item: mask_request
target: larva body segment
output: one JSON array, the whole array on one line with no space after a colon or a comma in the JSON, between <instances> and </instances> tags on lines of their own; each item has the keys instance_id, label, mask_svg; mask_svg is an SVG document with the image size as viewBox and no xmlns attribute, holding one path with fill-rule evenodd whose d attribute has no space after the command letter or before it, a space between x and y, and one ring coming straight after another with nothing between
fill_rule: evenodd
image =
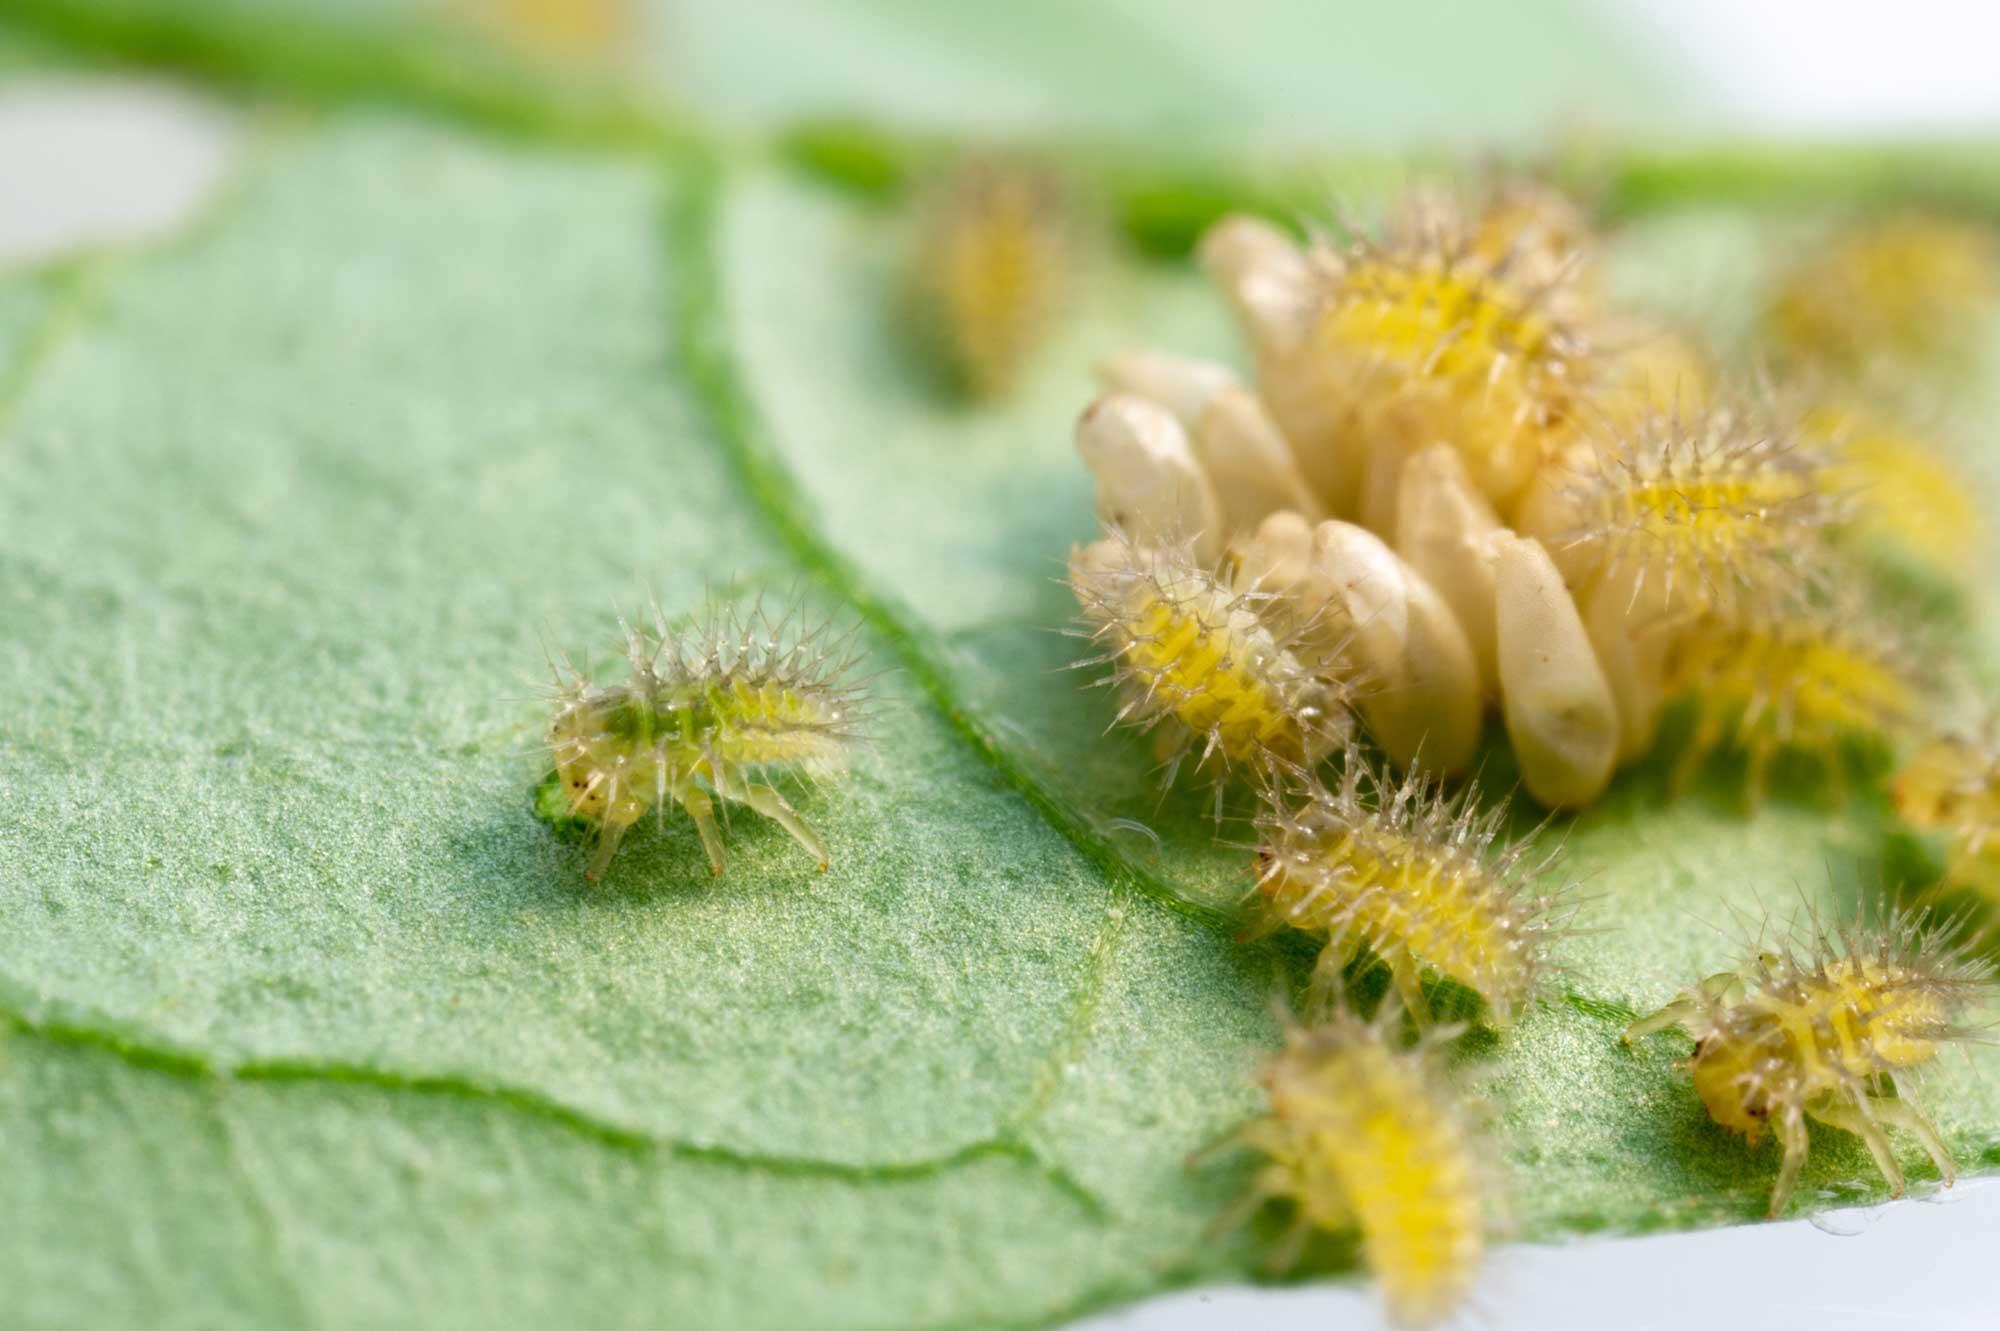
<instances>
[{"instance_id":1,"label":"larva body segment","mask_svg":"<svg viewBox=\"0 0 2000 1331\"><path fill-rule=\"evenodd\" d=\"M1695 711L1695 726L1674 781L1685 786L1713 750L1729 744L1748 759L1748 798L1753 807L1761 801L1769 764L1783 752L1814 758L1836 781L1844 777L1843 750L1851 743L1886 745L1903 735L1920 713L1922 701L1914 664L1889 628L1847 597L1831 603L1767 599L1698 618L1680 632L1666 658L1663 692L1668 699L1687 698Z\"/></svg>"},{"instance_id":2,"label":"larva body segment","mask_svg":"<svg viewBox=\"0 0 2000 1331\"><path fill-rule=\"evenodd\" d=\"M2000 726L1989 720L1979 733L1943 735L1925 742L1910 756L1894 780L1890 795L1898 816L1914 828L1943 834L1947 849L1945 881L2000 900L2000 743L1995 742Z\"/></svg>"},{"instance_id":3,"label":"larva body segment","mask_svg":"<svg viewBox=\"0 0 2000 1331\"><path fill-rule=\"evenodd\" d=\"M1480 811L1474 786L1452 796L1416 773L1392 783L1350 748L1340 779L1333 786L1307 784L1301 799L1275 792L1258 818L1257 889L1247 938L1290 927L1328 940L1313 976L1318 995L1337 994L1343 969L1365 949L1387 966L1403 1006L1420 1016L1426 1012L1420 977L1427 972L1448 977L1482 996L1496 1021L1505 1024L1528 1002L1547 967L1547 952L1564 916L1558 892L1546 889L1556 856L1537 852L1533 837L1502 844L1499 835L1504 807Z\"/></svg>"},{"instance_id":4,"label":"larva body segment","mask_svg":"<svg viewBox=\"0 0 2000 1331\"><path fill-rule=\"evenodd\" d=\"M1724 601L1745 590L1794 589L1802 579L1801 553L1809 553L1842 511L1824 476L1824 456L1740 406L1725 404L1691 412L1649 411L1613 445L1572 459L1576 467L1563 502L1545 510L1571 521L1567 530L1528 530L1568 556L1565 569L1574 577L1602 576L1625 580L1640 591L1655 583L1671 598L1697 605Z\"/></svg>"},{"instance_id":5,"label":"larva body segment","mask_svg":"<svg viewBox=\"0 0 2000 1331\"><path fill-rule=\"evenodd\" d=\"M1482 1264L1492 1187L1482 1161L1480 1135L1437 1068L1434 1047L1397 1048L1386 1022L1368 1023L1338 1009L1323 1023L1289 1028L1284 1046L1259 1075L1270 1112L1246 1124L1229 1144L1258 1152L1265 1160L1236 1214L1245 1219L1270 1201L1289 1203L1294 1213L1290 1231L1271 1257L1274 1268L1293 1264L1311 1231L1360 1229L1363 1257L1394 1319L1407 1326L1435 1326L1463 1305Z\"/></svg>"},{"instance_id":6,"label":"larva body segment","mask_svg":"<svg viewBox=\"0 0 2000 1331\"><path fill-rule=\"evenodd\" d=\"M1696 1091L1713 1119L1755 1144L1773 1130L1784 1151L1768 1214L1778 1216L1790 1198L1808 1151L1807 1117L1862 1137L1894 1196L1902 1193L1905 1179L1884 1129L1898 1127L1916 1136L1950 1186L1954 1165L1935 1127L1913 1101L1916 1078L1946 1044L1972 1034L1959 1020L1968 1007L1988 996L1989 966L1973 957L1950 925L1932 925L1924 913L1891 912L1881 927L1850 926L1760 954L1740 970L1712 976L1625 1032L1626 1043L1676 1025L1696 1040L1689 1066Z\"/></svg>"},{"instance_id":7,"label":"larva body segment","mask_svg":"<svg viewBox=\"0 0 2000 1331\"><path fill-rule=\"evenodd\" d=\"M1011 389L1044 339L1059 309L1073 254L1069 209L1062 184L1048 171L1015 162L983 159L962 166L933 190L922 217L912 281L919 323L962 388L974 397L991 397Z\"/></svg>"},{"instance_id":8,"label":"larva body segment","mask_svg":"<svg viewBox=\"0 0 2000 1331\"><path fill-rule=\"evenodd\" d=\"M772 621L759 609L743 615L724 607L687 630L674 630L658 612L653 630L626 626L628 675L621 684L599 685L572 667L556 668L546 740L569 816L588 824L598 840L586 877L600 878L626 832L650 811L660 818L669 802L682 806L695 824L715 876L724 872L725 858L714 809L717 799L743 804L779 823L826 868L826 844L767 778L777 770L824 778L841 772L860 731L863 689L845 680L857 661L850 643L824 625L800 630L792 613Z\"/></svg>"},{"instance_id":9,"label":"larva body segment","mask_svg":"<svg viewBox=\"0 0 2000 1331\"><path fill-rule=\"evenodd\" d=\"M1292 649L1305 625L1280 635L1261 615L1273 598L1267 591L1235 589L1197 559L1186 541L1142 545L1121 532L1072 553L1069 582L1081 608L1086 634L1103 652L1085 664L1110 664L1108 682L1123 698L1115 721L1156 733L1170 782L1188 752L1196 752L1196 766L1219 780L1232 765L1266 771L1274 764L1310 767L1345 740L1350 727L1347 688L1335 671L1309 668Z\"/></svg>"}]
</instances>

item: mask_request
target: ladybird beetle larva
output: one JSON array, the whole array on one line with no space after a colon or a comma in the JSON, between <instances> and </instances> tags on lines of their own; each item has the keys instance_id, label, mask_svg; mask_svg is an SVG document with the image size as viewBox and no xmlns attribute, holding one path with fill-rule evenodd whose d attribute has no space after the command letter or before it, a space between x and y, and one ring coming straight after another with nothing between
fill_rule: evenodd
<instances>
[{"instance_id":1,"label":"ladybird beetle larva","mask_svg":"<svg viewBox=\"0 0 2000 1331\"><path fill-rule=\"evenodd\" d=\"M687 810L716 876L724 873L725 857L715 815L716 800L742 804L778 823L826 869L828 847L766 776L783 769L813 777L836 775L858 738L863 687L846 679L859 659L850 635L834 633L828 623L805 627L793 611L772 620L759 608L747 612L713 607L691 629L674 630L656 608L654 629L625 625L627 679L603 686L566 663L555 667L546 742L569 815L585 824L597 840L586 878L600 879L627 831L651 809L661 819L669 801Z\"/></svg>"},{"instance_id":2,"label":"ladybird beetle larva","mask_svg":"<svg viewBox=\"0 0 2000 1331\"><path fill-rule=\"evenodd\" d=\"M1793 752L1815 760L1836 783L1845 777L1844 752L1850 743L1881 746L1899 740L1923 710L1916 665L1890 626L1848 593L1827 600L1799 601L1768 596L1693 620L1666 655L1664 696L1690 700L1696 724L1673 780L1683 787L1713 751L1728 743L1748 757L1747 797L1753 808L1761 801L1770 764L1782 753Z\"/></svg>"},{"instance_id":3,"label":"ladybird beetle larva","mask_svg":"<svg viewBox=\"0 0 2000 1331\"><path fill-rule=\"evenodd\" d=\"M1432 1325L1451 1315L1465 1300L1483 1259L1491 1183L1482 1162L1480 1135L1438 1069L1434 1043L1399 1049L1382 1017L1371 1023L1338 1009L1322 1024L1289 1027L1284 1047L1259 1074L1270 1112L1244 1125L1221 1149L1249 1149L1265 1157L1249 1192L1218 1226L1241 1224L1272 1200L1291 1203L1294 1218L1269 1263L1276 1270L1295 1264L1311 1231L1360 1230L1363 1258L1394 1318L1405 1325Z\"/></svg>"},{"instance_id":4,"label":"ladybird beetle larva","mask_svg":"<svg viewBox=\"0 0 2000 1331\"><path fill-rule=\"evenodd\" d=\"M1411 452L1442 440L1458 449L1476 486L1505 516L1545 456L1567 437L1573 405L1587 375L1590 354L1581 335L1548 313L1565 303L1522 263L1480 255L1469 225L1426 209L1421 223L1403 222L1385 243L1317 241L1303 253L1265 225L1243 218L1225 218L1203 243L1203 261L1237 307L1256 353L1263 402L1298 453L1299 464L1329 510L1381 531L1392 528L1401 463Z\"/></svg>"},{"instance_id":5,"label":"ladybird beetle larva","mask_svg":"<svg viewBox=\"0 0 2000 1331\"><path fill-rule=\"evenodd\" d=\"M1767 1214L1775 1218L1790 1200L1808 1151L1807 1117L1862 1138L1894 1197L1904 1191L1904 1176L1884 1129L1897 1128L1915 1135L1949 1187L1956 1170L1937 1129L1911 1098L1915 1080L1946 1043L1968 1039L1973 1032L1959 1020L1965 1009L1989 995L1990 967L1973 956L1954 923L1934 923L1926 913L1891 912L1883 925L1816 929L1812 938L1758 954L1744 968L1710 977L1624 1032L1626 1044L1676 1025L1696 1040L1689 1066L1696 1092L1713 1120L1755 1144L1770 1130L1783 1147L1783 1158Z\"/></svg>"},{"instance_id":6,"label":"ladybird beetle larva","mask_svg":"<svg viewBox=\"0 0 2000 1331\"><path fill-rule=\"evenodd\" d=\"M1426 1010L1420 979L1424 970L1447 976L1480 994L1497 1022L1509 1022L1532 995L1561 922L1561 892L1545 889L1559 854L1537 852L1534 835L1501 845L1502 805L1481 812L1475 786L1448 795L1437 783L1413 772L1394 783L1372 768L1357 749L1349 747L1340 779L1331 786L1310 783L1298 801L1276 792L1259 817L1255 920L1242 936L1249 940L1288 926L1327 939L1312 979L1317 996L1337 993L1344 967L1365 949L1387 966L1402 1004L1421 1019Z\"/></svg>"},{"instance_id":7,"label":"ladybird beetle larva","mask_svg":"<svg viewBox=\"0 0 2000 1331\"><path fill-rule=\"evenodd\" d=\"M1123 722L1156 733L1170 783L1187 753L1199 746L1195 766L1219 777L1233 764L1264 770L1273 762L1310 766L1344 742L1350 727L1347 687L1334 671L1310 666L1292 650L1310 625L1279 635L1262 615L1273 595L1256 589L1237 590L1200 562L1188 542L1165 540L1143 546L1116 529L1108 538L1072 552L1069 582L1082 610L1085 628L1078 632L1103 650L1079 666L1110 664L1109 683L1124 696L1113 725Z\"/></svg>"},{"instance_id":8,"label":"ladybird beetle larva","mask_svg":"<svg viewBox=\"0 0 2000 1331\"><path fill-rule=\"evenodd\" d=\"M1911 213L1858 223L1832 233L1780 281L1764 322L1772 346L1793 360L1861 376L1880 370L1919 370L1960 356L1977 343L1980 324L1990 315L2000 284L1993 236L1983 228L1942 217Z\"/></svg>"},{"instance_id":9,"label":"ladybird beetle larva","mask_svg":"<svg viewBox=\"0 0 2000 1331\"><path fill-rule=\"evenodd\" d=\"M913 274L913 289L923 332L936 339L944 361L966 393L982 399L1004 393L1019 378L1055 320L1071 260L1070 211L1063 186L1052 173L1025 163L979 159L962 166L933 189L923 215Z\"/></svg>"},{"instance_id":10,"label":"ladybird beetle larva","mask_svg":"<svg viewBox=\"0 0 2000 1331\"><path fill-rule=\"evenodd\" d=\"M1890 795L1897 814L1914 828L1944 833L1948 849L1945 882L1972 888L2000 900L2000 741L2000 724L1990 718L1976 733L1940 735L1922 744L1908 759L1894 781Z\"/></svg>"},{"instance_id":11,"label":"ladybird beetle larva","mask_svg":"<svg viewBox=\"0 0 2000 1331\"><path fill-rule=\"evenodd\" d=\"M1670 602L1696 605L1726 599L1745 587L1796 585L1801 568L1800 558L1841 512L1823 477L1825 458L1770 421L1734 403L1696 409L1647 410L1614 444L1586 455L1560 500L1538 511L1524 525L1560 556L1571 577L1598 575L1638 593L1655 584Z\"/></svg>"}]
</instances>

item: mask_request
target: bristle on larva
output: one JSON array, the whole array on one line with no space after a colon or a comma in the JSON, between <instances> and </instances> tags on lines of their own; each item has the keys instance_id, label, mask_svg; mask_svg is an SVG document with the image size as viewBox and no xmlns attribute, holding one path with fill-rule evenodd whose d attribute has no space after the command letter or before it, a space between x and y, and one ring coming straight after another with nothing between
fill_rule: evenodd
<instances>
[{"instance_id":1,"label":"bristle on larva","mask_svg":"<svg viewBox=\"0 0 2000 1331\"><path fill-rule=\"evenodd\" d=\"M1898 816L1913 828L1942 834L1947 846L1946 884L1971 888L2000 901L2000 723L1990 718L1976 733L1941 735L1917 747L1895 778L1890 795Z\"/></svg>"},{"instance_id":2,"label":"bristle on larva","mask_svg":"<svg viewBox=\"0 0 2000 1331\"><path fill-rule=\"evenodd\" d=\"M1747 797L1753 808L1761 801L1770 762L1784 752L1814 758L1836 782L1844 780L1843 752L1851 744L1888 746L1903 736L1922 711L1917 663L1893 629L1848 595L1827 602L1765 598L1699 617L1683 630L1665 660L1664 697L1690 700L1697 720L1674 781L1683 787L1713 751L1727 744L1748 757Z\"/></svg>"},{"instance_id":3,"label":"bristle on larva","mask_svg":"<svg viewBox=\"0 0 2000 1331\"><path fill-rule=\"evenodd\" d=\"M934 341L943 361L967 393L982 398L1005 392L1016 381L1048 332L1061 303L1073 245L1065 190L1050 172L1015 162L977 161L964 166L934 188L923 215L912 279L920 334Z\"/></svg>"},{"instance_id":4,"label":"bristle on larva","mask_svg":"<svg viewBox=\"0 0 2000 1331\"><path fill-rule=\"evenodd\" d=\"M823 778L840 772L860 734L863 689L847 680L859 658L850 635L835 633L828 624L803 625L794 611L772 619L759 608L744 613L722 606L688 629L673 629L656 607L654 628L625 626L628 676L618 684L599 685L567 663L554 667L547 744L569 815L594 829L598 846L585 876L600 878L626 832L650 810L661 818L669 801L685 809L695 824L715 875L724 872L725 858L713 808L717 799L740 803L777 822L826 868L828 848L766 776L779 770Z\"/></svg>"},{"instance_id":5,"label":"bristle on larva","mask_svg":"<svg viewBox=\"0 0 2000 1331\"><path fill-rule=\"evenodd\" d=\"M1768 1213L1775 1217L1785 1208L1808 1153L1807 1118L1861 1136L1895 1196L1904 1190L1904 1176L1884 1129L1898 1127L1917 1137L1949 1187L1955 1167L1936 1129L1913 1100L1917 1074L1933 1061L1941 1046L1972 1034L1960 1019L1968 1008L1989 998L1990 967L1972 955L1957 928L1921 912L1890 911L1879 926L1814 927L1808 935L1759 954L1741 969L1712 976L1625 1032L1625 1042L1677 1025L1696 1040L1690 1068L1697 1093L1714 1121L1756 1143L1771 1129L1783 1147L1783 1158Z\"/></svg>"},{"instance_id":6,"label":"bristle on larva","mask_svg":"<svg viewBox=\"0 0 2000 1331\"><path fill-rule=\"evenodd\" d=\"M1292 624L1279 633L1264 616L1275 597L1265 591L1236 589L1196 559L1186 541L1165 540L1142 546L1118 531L1071 555L1070 584L1081 608L1085 635L1101 652L1078 665L1109 665L1110 673L1101 682L1115 687L1122 698L1114 721L1155 733L1170 782L1187 754L1217 781L1234 765L1267 772L1275 765L1311 766L1346 740L1351 726L1348 689L1336 672L1309 669L1290 647L1315 627Z\"/></svg>"},{"instance_id":7,"label":"bristle on larva","mask_svg":"<svg viewBox=\"0 0 2000 1331\"><path fill-rule=\"evenodd\" d=\"M1302 797L1276 790L1258 820L1257 886L1248 938L1287 926L1328 940L1312 978L1317 998L1337 996L1344 967L1365 949L1388 967L1401 1002L1421 1018L1426 1011L1420 976L1427 971L1455 980L1483 997L1496 1021L1507 1023L1528 1001L1548 964L1547 952L1565 917L1561 890L1551 882L1558 852L1538 850L1533 835L1505 844L1499 839L1505 806L1480 811L1476 786L1452 794L1415 772L1390 781L1351 746L1337 785L1306 783Z\"/></svg>"},{"instance_id":8,"label":"bristle on larva","mask_svg":"<svg viewBox=\"0 0 2000 1331\"><path fill-rule=\"evenodd\" d=\"M1745 590L1795 589L1813 565L1801 559L1843 511L1825 476L1826 458L1759 414L1733 403L1642 412L1633 424L1574 467L1563 498L1578 525L1548 538L1571 568L1598 571L1638 590L1658 589L1669 602L1700 605L1726 602Z\"/></svg>"},{"instance_id":9,"label":"bristle on larva","mask_svg":"<svg viewBox=\"0 0 2000 1331\"><path fill-rule=\"evenodd\" d=\"M1320 1024L1288 1029L1284 1049L1267 1064L1260 1077L1270 1112L1246 1124L1229 1144L1264 1155L1250 1192L1222 1223L1239 1223L1273 1200L1293 1207L1291 1227L1271 1257L1274 1269L1293 1265L1312 1231L1360 1230L1364 1259L1394 1319L1405 1326L1435 1326L1463 1305L1483 1260L1491 1188L1478 1133L1437 1067L1435 1047L1397 1048L1391 1026L1336 1011Z\"/></svg>"}]
</instances>

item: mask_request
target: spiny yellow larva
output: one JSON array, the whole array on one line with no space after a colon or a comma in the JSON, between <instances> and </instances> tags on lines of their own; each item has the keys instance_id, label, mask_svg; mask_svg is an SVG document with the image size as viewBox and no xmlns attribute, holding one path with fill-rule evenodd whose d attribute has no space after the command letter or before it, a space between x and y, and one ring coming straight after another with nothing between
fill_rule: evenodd
<instances>
[{"instance_id":1,"label":"spiny yellow larva","mask_svg":"<svg viewBox=\"0 0 2000 1331\"><path fill-rule=\"evenodd\" d=\"M759 606L745 613L727 605L712 608L692 627L677 631L656 608L654 629L623 624L629 670L624 682L600 686L565 661L553 673L547 743L567 815L588 824L598 843L585 877L599 879L624 836L649 810L662 819L668 802L680 805L694 822L715 876L724 872L725 857L713 810L717 800L740 803L777 822L826 869L828 848L766 776L784 770L815 778L839 773L861 733L863 686L847 681L859 658L850 634L835 634L827 622L806 626L794 610L772 620Z\"/></svg>"},{"instance_id":2,"label":"spiny yellow larva","mask_svg":"<svg viewBox=\"0 0 2000 1331\"><path fill-rule=\"evenodd\" d=\"M1394 1319L1405 1326L1435 1326L1462 1306L1480 1269L1495 1192L1477 1120L1441 1073L1436 1043L1397 1047L1393 1021L1366 1022L1338 1008L1323 1023L1288 1027L1284 1047L1259 1074L1270 1112L1245 1124L1223 1147L1253 1150L1265 1158L1248 1194L1222 1219L1221 1228L1242 1223L1271 1201L1287 1203L1294 1209L1291 1226L1270 1259L1274 1269L1294 1265L1312 1231L1360 1230L1363 1257Z\"/></svg>"},{"instance_id":3,"label":"spiny yellow larva","mask_svg":"<svg viewBox=\"0 0 2000 1331\"><path fill-rule=\"evenodd\" d=\"M505 44L526 55L552 59L578 66L612 64L636 37L639 25L631 0L452 0L452 8Z\"/></svg>"},{"instance_id":4,"label":"spiny yellow larva","mask_svg":"<svg viewBox=\"0 0 2000 1331\"><path fill-rule=\"evenodd\" d=\"M1549 884L1559 853L1537 851L1535 835L1502 844L1503 805L1481 812L1475 785L1452 795L1415 772L1392 782L1350 746L1337 784L1305 783L1302 798L1275 787L1259 817L1254 921L1242 937L1255 938L1287 926L1328 940L1312 977L1316 995L1337 994L1345 966L1365 949L1388 967L1399 999L1419 1019L1426 1015L1420 975L1427 971L1451 978L1482 996L1497 1023L1509 1023L1532 996L1565 917L1561 889Z\"/></svg>"},{"instance_id":5,"label":"spiny yellow larva","mask_svg":"<svg viewBox=\"0 0 2000 1331\"><path fill-rule=\"evenodd\" d=\"M1465 222L1451 224L1464 232L1470 253L1495 268L1505 267L1518 287L1548 291L1558 307L1551 311L1569 322L1593 316L1597 307L1596 236L1582 204L1547 181L1526 175L1492 174L1468 188L1419 187L1408 192L1391 217L1390 235L1419 238L1426 229L1437 229L1440 219L1463 217Z\"/></svg>"},{"instance_id":6,"label":"spiny yellow larva","mask_svg":"<svg viewBox=\"0 0 2000 1331\"><path fill-rule=\"evenodd\" d=\"M1964 355L2000 294L2000 265L1992 233L1982 227L1939 216L1908 214L1859 223L1835 232L1782 278L1765 317L1769 343L1788 359L1864 377L1872 369L1921 370Z\"/></svg>"},{"instance_id":7,"label":"spiny yellow larva","mask_svg":"<svg viewBox=\"0 0 2000 1331\"><path fill-rule=\"evenodd\" d=\"M1045 338L1060 307L1074 249L1067 192L1052 172L1019 162L983 158L966 163L933 188L923 210L912 277L920 334L935 341L943 361L965 392L975 397L992 397L1010 389Z\"/></svg>"},{"instance_id":8,"label":"spiny yellow larva","mask_svg":"<svg viewBox=\"0 0 2000 1331\"><path fill-rule=\"evenodd\" d=\"M1731 402L1687 410L1649 410L1612 445L1593 451L1573 473L1562 506L1570 524L1566 530L1529 532L1562 553L1571 576L1602 576L1632 585L1635 595L1657 585L1668 599L1703 604L1727 601L1745 589L1796 588L1820 537L1843 511L1824 475L1825 457L1759 412Z\"/></svg>"},{"instance_id":9,"label":"spiny yellow larva","mask_svg":"<svg viewBox=\"0 0 2000 1331\"><path fill-rule=\"evenodd\" d=\"M1359 514L1364 525L1385 530L1393 526L1395 490L1404 457L1440 440L1457 447L1480 491L1505 515L1542 461L1567 439L1573 406L1588 377L1589 347L1579 332L1554 318L1559 286L1539 277L1531 286L1509 261L1485 258L1457 222L1443 216L1380 245L1358 240L1341 249L1322 241L1311 253L1311 318L1302 356L1266 385L1277 396L1312 395L1331 405L1366 452Z\"/></svg>"},{"instance_id":10,"label":"spiny yellow larva","mask_svg":"<svg viewBox=\"0 0 2000 1331\"><path fill-rule=\"evenodd\" d=\"M1967 1008L1989 998L1990 966L1972 955L1955 921L1934 922L1927 913L1890 910L1879 925L1852 924L1831 930L1816 924L1808 936L1760 953L1741 969L1710 977L1624 1032L1625 1043L1677 1025L1696 1040L1689 1066L1697 1093L1713 1119L1756 1144L1767 1130L1775 1132L1784 1154L1768 1214L1774 1218L1785 1208L1808 1152L1807 1117L1861 1137L1894 1195L1902 1195L1905 1180L1884 1128L1899 1127L1916 1136L1950 1187L1954 1165L1935 1127L1913 1101L1915 1079L1946 1043L1972 1035L1961 1019Z\"/></svg>"},{"instance_id":11,"label":"spiny yellow larva","mask_svg":"<svg viewBox=\"0 0 2000 1331\"><path fill-rule=\"evenodd\" d=\"M1868 408L1828 405L1807 413L1801 423L1802 436L1822 447L1830 461L1821 474L1828 493L1845 498L1850 511L1840 533L1903 553L1949 576L1969 573L1982 544L1983 527L1973 488L1932 445L1911 430Z\"/></svg>"},{"instance_id":12,"label":"spiny yellow larva","mask_svg":"<svg viewBox=\"0 0 2000 1331\"><path fill-rule=\"evenodd\" d=\"M1838 783L1845 781L1844 750L1851 744L1887 746L1904 736L1923 710L1917 664L1894 630L1849 594L1809 600L1767 597L1699 617L1683 628L1666 657L1664 697L1690 699L1696 717L1694 731L1681 758L1674 784L1684 786L1713 751L1727 744L1748 757L1747 797L1752 807L1760 804L1770 763L1783 752L1813 758Z\"/></svg>"},{"instance_id":13,"label":"spiny yellow larva","mask_svg":"<svg viewBox=\"0 0 2000 1331\"><path fill-rule=\"evenodd\" d=\"M1114 721L1155 733L1170 783L1189 751L1198 749L1195 766L1220 780L1233 764L1261 771L1275 763L1310 766L1344 742L1350 728L1348 687L1335 671L1309 668L1291 649L1304 625L1281 634L1263 618L1274 594L1234 588L1198 559L1184 540L1139 544L1117 529L1108 538L1071 552L1070 584L1081 608L1085 635L1103 651L1079 666L1110 664L1112 673L1101 682L1115 686L1124 698Z\"/></svg>"},{"instance_id":14,"label":"spiny yellow larva","mask_svg":"<svg viewBox=\"0 0 2000 1331\"><path fill-rule=\"evenodd\" d=\"M1940 735L1919 746L1903 765L1891 788L1892 803L1902 821L1923 831L1942 833L1947 844L1946 884L1970 888L2000 900L2000 722L1990 717L1975 732Z\"/></svg>"}]
</instances>

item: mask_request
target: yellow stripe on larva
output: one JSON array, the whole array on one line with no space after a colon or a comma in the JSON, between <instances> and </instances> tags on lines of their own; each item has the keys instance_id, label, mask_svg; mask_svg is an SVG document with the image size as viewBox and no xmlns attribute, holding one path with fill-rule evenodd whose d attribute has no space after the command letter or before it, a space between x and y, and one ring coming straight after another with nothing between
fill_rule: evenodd
<instances>
[{"instance_id":1,"label":"yellow stripe on larva","mask_svg":"<svg viewBox=\"0 0 2000 1331\"><path fill-rule=\"evenodd\" d=\"M1487 1186L1477 1140L1449 1089L1431 1066L1431 1050L1394 1048L1387 1029L1338 1012L1321 1025L1294 1028L1260 1077L1271 1112L1245 1126L1237 1141L1265 1155L1249 1204L1278 1200L1294 1205L1293 1232L1277 1256L1293 1257L1307 1229L1359 1228L1364 1259L1393 1317L1407 1325L1435 1325L1462 1305L1480 1268L1485 1246Z\"/></svg>"},{"instance_id":2,"label":"yellow stripe on larva","mask_svg":"<svg viewBox=\"0 0 2000 1331\"><path fill-rule=\"evenodd\" d=\"M1946 881L2000 900L2000 747L1993 738L2000 725L1989 719L1979 735L1945 735L1927 741L1910 756L1895 779L1891 793L1896 813L1908 824L1923 831L1943 833L1947 844Z\"/></svg>"}]
</instances>

